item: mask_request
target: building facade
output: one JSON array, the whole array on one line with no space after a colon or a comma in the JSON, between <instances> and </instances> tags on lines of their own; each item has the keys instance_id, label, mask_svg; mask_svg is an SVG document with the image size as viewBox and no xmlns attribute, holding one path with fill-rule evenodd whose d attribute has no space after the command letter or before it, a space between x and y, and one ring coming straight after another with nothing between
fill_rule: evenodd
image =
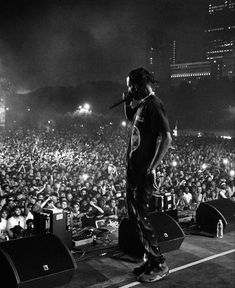
<instances>
[{"instance_id":1,"label":"building facade","mask_svg":"<svg viewBox=\"0 0 235 288\"><path fill-rule=\"evenodd\" d=\"M202 79L209 78L211 77L212 69L210 61L203 61L201 62L181 63L175 64L171 64L171 81L173 85L175 84L177 85L179 81L186 81L194 83L198 80Z\"/></svg>"},{"instance_id":2,"label":"building facade","mask_svg":"<svg viewBox=\"0 0 235 288\"><path fill-rule=\"evenodd\" d=\"M224 56L222 63L222 77L224 78L228 78L230 80L235 79L235 52L234 50L231 54Z\"/></svg>"},{"instance_id":3,"label":"building facade","mask_svg":"<svg viewBox=\"0 0 235 288\"><path fill-rule=\"evenodd\" d=\"M206 60L222 60L224 56L233 52L235 41L235 0L210 0L208 10L206 22L205 35L205 56Z\"/></svg>"},{"instance_id":4,"label":"building facade","mask_svg":"<svg viewBox=\"0 0 235 288\"><path fill-rule=\"evenodd\" d=\"M161 86L169 86L170 82L170 43L168 39L167 40L167 36L163 31L159 30L160 31L149 32L148 36L147 47L146 46L147 52L147 68L161 84Z\"/></svg>"},{"instance_id":5,"label":"building facade","mask_svg":"<svg viewBox=\"0 0 235 288\"><path fill-rule=\"evenodd\" d=\"M207 9L207 15L205 21L205 27L204 58L197 62L179 63L177 57L177 44L175 40L168 41L166 37L161 31L149 37L148 48L147 54L148 56L147 62L148 68L161 83L167 83L166 80L169 75L171 82L174 86L183 81L186 81L194 83L201 79L214 79L219 80L225 78L231 80L235 78L235 0L210 0Z\"/></svg>"}]
</instances>

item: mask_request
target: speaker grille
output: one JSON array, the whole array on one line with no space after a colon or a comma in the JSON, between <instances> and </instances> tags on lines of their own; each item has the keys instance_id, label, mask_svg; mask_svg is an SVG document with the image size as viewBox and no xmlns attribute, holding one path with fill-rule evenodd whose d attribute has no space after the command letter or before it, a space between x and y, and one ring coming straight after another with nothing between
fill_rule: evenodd
<instances>
[{"instance_id":1,"label":"speaker grille","mask_svg":"<svg viewBox=\"0 0 235 288\"><path fill-rule=\"evenodd\" d=\"M215 200L201 203L198 208L196 212L196 220L197 224L203 231L208 232L214 234L216 234L216 230L217 224L220 218L223 222L224 228L224 232L228 232L234 230L235 228L235 202L229 199L217 199L219 200Z\"/></svg>"},{"instance_id":2,"label":"speaker grille","mask_svg":"<svg viewBox=\"0 0 235 288\"><path fill-rule=\"evenodd\" d=\"M159 243L166 241L170 241L170 240L179 238L184 237L184 235L183 231L177 222L171 217L165 213L161 212L156 212L158 213L153 213L150 217L157 239Z\"/></svg>"},{"instance_id":3,"label":"speaker grille","mask_svg":"<svg viewBox=\"0 0 235 288\"><path fill-rule=\"evenodd\" d=\"M162 253L178 249L181 245L184 239L184 232L176 221L171 217L165 213L161 212L155 212L150 214L150 220L153 226L156 237L156 241L159 245ZM136 228L134 223L128 219L123 219L119 227L119 246L120 250L129 255L136 258L142 258L144 253L142 245L140 242Z\"/></svg>"},{"instance_id":4,"label":"speaker grille","mask_svg":"<svg viewBox=\"0 0 235 288\"><path fill-rule=\"evenodd\" d=\"M62 243L58 238L51 234L45 234L43 235L30 237L2 242L0 246L0 255L1 259L0 263L6 264L4 266L6 274L12 274L12 270L14 271L16 279L18 283L26 282L35 279L46 277L49 275L56 274L66 271L72 270L77 266L72 258L70 253L66 247ZM7 264L6 262L10 262Z\"/></svg>"}]
</instances>

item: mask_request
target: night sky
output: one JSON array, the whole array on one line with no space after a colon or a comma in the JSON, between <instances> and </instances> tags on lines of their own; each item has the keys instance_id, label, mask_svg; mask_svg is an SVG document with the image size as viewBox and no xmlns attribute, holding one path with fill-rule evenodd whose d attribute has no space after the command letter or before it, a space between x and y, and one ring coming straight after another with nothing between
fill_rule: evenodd
<instances>
[{"instance_id":1,"label":"night sky","mask_svg":"<svg viewBox=\"0 0 235 288\"><path fill-rule=\"evenodd\" d=\"M203 40L204 20L207 7L207 0L145 0L141 1L133 0L120 1L112 0L57 1L9 0L0 2L0 77L7 77L15 86L18 93L46 86L71 86L87 80L96 81L103 80L124 82L127 72L139 66L145 66L146 60L146 42L149 31L153 32L162 29L171 38L177 40L177 60L182 61L201 60L203 56Z\"/></svg>"}]
</instances>

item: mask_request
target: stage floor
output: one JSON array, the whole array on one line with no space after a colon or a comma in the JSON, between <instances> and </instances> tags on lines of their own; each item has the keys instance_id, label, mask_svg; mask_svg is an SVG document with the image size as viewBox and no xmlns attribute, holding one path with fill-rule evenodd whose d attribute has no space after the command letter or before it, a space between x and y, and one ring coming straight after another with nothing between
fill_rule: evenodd
<instances>
[{"instance_id":1,"label":"stage floor","mask_svg":"<svg viewBox=\"0 0 235 288\"><path fill-rule=\"evenodd\" d=\"M68 284L60 287L61 288L103 288L108 287L112 288L147 287L176 288L180 287L201 288L229 288L235 287L235 231L224 234L223 239L192 235L186 235L185 239L179 250L172 251L164 254L170 269L170 275L166 278L156 283L144 284L137 282L135 277L131 271L137 264L115 259L112 256L117 248L113 247L113 251L109 250L107 254L103 251L95 255L83 260L77 261L78 266L74 274L72 281Z\"/></svg>"}]
</instances>

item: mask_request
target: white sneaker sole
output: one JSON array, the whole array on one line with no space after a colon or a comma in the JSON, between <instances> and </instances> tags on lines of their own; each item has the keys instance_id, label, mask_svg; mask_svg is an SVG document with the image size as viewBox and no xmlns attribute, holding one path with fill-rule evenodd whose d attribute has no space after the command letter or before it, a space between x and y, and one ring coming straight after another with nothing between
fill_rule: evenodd
<instances>
[{"instance_id":1,"label":"white sneaker sole","mask_svg":"<svg viewBox=\"0 0 235 288\"><path fill-rule=\"evenodd\" d=\"M155 282L161 280L167 276L168 274L169 276L169 268L168 271L167 270L164 274L160 275L156 275L155 278L153 275L152 279L150 274L149 277L150 278L142 279L141 278L144 274L144 273L137 278L138 281L148 283Z\"/></svg>"}]
</instances>

